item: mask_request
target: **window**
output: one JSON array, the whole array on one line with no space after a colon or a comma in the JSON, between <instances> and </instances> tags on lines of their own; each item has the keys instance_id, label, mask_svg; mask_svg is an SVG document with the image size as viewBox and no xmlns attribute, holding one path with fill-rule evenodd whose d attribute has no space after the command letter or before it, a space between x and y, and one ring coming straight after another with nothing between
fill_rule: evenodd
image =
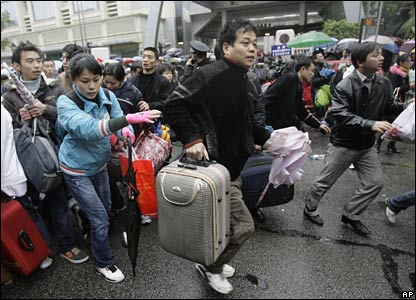
<instances>
[{"instance_id":1,"label":"window","mask_svg":"<svg viewBox=\"0 0 416 300\"><path fill-rule=\"evenodd\" d=\"M98 2L96 1L73 1L73 8L75 13L77 13L80 11L96 11L99 9Z\"/></svg>"},{"instance_id":2,"label":"window","mask_svg":"<svg viewBox=\"0 0 416 300\"><path fill-rule=\"evenodd\" d=\"M16 4L12 1L2 1L1 6L1 16L2 20L6 20L8 21L3 24L6 28L10 27L17 26L17 21Z\"/></svg>"},{"instance_id":3,"label":"window","mask_svg":"<svg viewBox=\"0 0 416 300\"><path fill-rule=\"evenodd\" d=\"M54 1L32 1L33 13L35 21L40 21L50 19L54 19L56 14L56 2Z\"/></svg>"}]
</instances>

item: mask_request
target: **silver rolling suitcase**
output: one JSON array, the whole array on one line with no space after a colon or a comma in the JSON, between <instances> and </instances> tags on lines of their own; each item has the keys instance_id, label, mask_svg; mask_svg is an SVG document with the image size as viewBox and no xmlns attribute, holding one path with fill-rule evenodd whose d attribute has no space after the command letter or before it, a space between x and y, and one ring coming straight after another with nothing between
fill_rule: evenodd
<instances>
[{"instance_id":1,"label":"silver rolling suitcase","mask_svg":"<svg viewBox=\"0 0 416 300\"><path fill-rule=\"evenodd\" d=\"M162 248L167 251L180 257L205 265L213 264L229 243L230 233L230 176L228 170L223 166L215 162L200 162L196 165L186 160L177 160L160 170L156 179L156 187L157 191L159 240Z\"/></svg>"}]
</instances>

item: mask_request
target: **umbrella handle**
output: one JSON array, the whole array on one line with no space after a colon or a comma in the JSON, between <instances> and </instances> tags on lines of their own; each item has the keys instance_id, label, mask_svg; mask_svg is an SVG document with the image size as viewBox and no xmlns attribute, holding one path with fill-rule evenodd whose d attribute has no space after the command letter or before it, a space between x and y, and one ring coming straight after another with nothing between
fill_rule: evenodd
<instances>
[{"instance_id":1,"label":"umbrella handle","mask_svg":"<svg viewBox=\"0 0 416 300\"><path fill-rule=\"evenodd\" d=\"M131 169L133 168L132 161L132 146L131 141L129 137L126 138L127 142L128 158L128 166L129 170L131 167Z\"/></svg>"},{"instance_id":2,"label":"umbrella handle","mask_svg":"<svg viewBox=\"0 0 416 300\"><path fill-rule=\"evenodd\" d=\"M262 201L268 189L270 184L272 183L268 182L265 187L256 204L256 207L258 207Z\"/></svg>"},{"instance_id":3,"label":"umbrella handle","mask_svg":"<svg viewBox=\"0 0 416 300\"><path fill-rule=\"evenodd\" d=\"M33 127L33 134L31 142L34 143L35 143L35 140L37 128L37 118L34 118Z\"/></svg>"}]
</instances>

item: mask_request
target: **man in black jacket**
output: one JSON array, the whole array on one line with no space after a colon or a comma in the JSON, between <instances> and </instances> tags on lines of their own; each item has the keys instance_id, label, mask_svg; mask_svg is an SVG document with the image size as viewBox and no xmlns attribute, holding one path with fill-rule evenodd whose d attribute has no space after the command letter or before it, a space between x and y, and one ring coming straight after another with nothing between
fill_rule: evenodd
<instances>
[{"instance_id":1,"label":"man in black jacket","mask_svg":"<svg viewBox=\"0 0 416 300\"><path fill-rule=\"evenodd\" d=\"M143 52L143 59L142 64L143 70L135 77L131 79L133 85L137 87L142 94L143 98L139 103L140 111L156 109L162 111L163 111L163 105L170 92L170 88L169 81L164 77L156 73L156 67L158 63L159 55L158 50L153 47L146 47Z\"/></svg>"},{"instance_id":2,"label":"man in black jacket","mask_svg":"<svg viewBox=\"0 0 416 300\"><path fill-rule=\"evenodd\" d=\"M305 103L302 99L303 90L302 89L302 81L309 82L314 76L314 72L315 68L314 64L310 58L303 58L298 61L295 66L295 72L290 73L283 76L268 88L264 97L266 108L267 120L267 124L272 126L274 130L294 126L298 126L296 118L297 118L312 127L321 130L326 133L330 133L330 128L322 123L312 115L310 111L306 109Z\"/></svg>"},{"instance_id":3,"label":"man in black jacket","mask_svg":"<svg viewBox=\"0 0 416 300\"><path fill-rule=\"evenodd\" d=\"M185 146L187 156L200 161L203 157L215 159L229 170L231 178L231 214L230 218L232 235L228 246L213 265L207 266L197 265L197 270L205 276L212 288L221 293L228 294L233 288L226 278L232 276L235 270L227 264L235 255L244 243L254 231L254 224L249 212L242 198L240 173L248 157L254 149L254 144L263 145L270 135L265 128L254 124L254 86L248 82L247 72L255 60L256 56L256 38L257 30L251 23L243 21L235 21L227 24L220 33L218 41L222 52L222 59L198 69L180 86L170 95L165 105L165 118L175 131L178 137Z\"/></svg>"},{"instance_id":4,"label":"man in black jacket","mask_svg":"<svg viewBox=\"0 0 416 300\"><path fill-rule=\"evenodd\" d=\"M371 233L365 225L359 220L361 215L382 189L383 183L382 167L374 146L376 132L382 133L393 128L391 124L385 121L380 121L385 114L391 112L399 113L405 106L401 103L394 102L391 82L376 72L381 69L384 60L381 48L375 43L365 43L357 46L352 52L352 62L356 70L348 77L343 80L336 86L332 101L332 113L335 121L326 155L325 166L312 186L310 191L305 200L304 215L313 223L322 226L323 221L318 212L318 205L320 200L349 166L353 162L361 182L360 187L355 192L350 201L345 204L341 221L345 224L349 224L356 233L367 237Z\"/></svg>"},{"instance_id":5,"label":"man in black jacket","mask_svg":"<svg viewBox=\"0 0 416 300\"><path fill-rule=\"evenodd\" d=\"M303 91L302 86L302 82L310 82L314 76L315 66L311 58L302 58L295 64L295 71L284 75L269 87L264 95L264 99L266 111L266 124L272 126L274 130L294 126L300 129L300 121L304 122L314 128L319 129L325 134L331 131L327 125L323 124L306 108L306 104L302 99ZM259 221L264 222L265 218L260 209L251 207L250 211L253 217Z\"/></svg>"}]
</instances>

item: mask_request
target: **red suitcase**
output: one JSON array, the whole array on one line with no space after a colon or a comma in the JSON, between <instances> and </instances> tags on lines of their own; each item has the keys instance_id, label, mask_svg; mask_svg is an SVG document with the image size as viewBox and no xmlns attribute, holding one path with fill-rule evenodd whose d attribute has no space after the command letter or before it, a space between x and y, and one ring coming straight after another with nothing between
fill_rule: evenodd
<instances>
[{"instance_id":1,"label":"red suitcase","mask_svg":"<svg viewBox=\"0 0 416 300\"><path fill-rule=\"evenodd\" d=\"M29 275L34 269L38 267L43 260L51 253L44 239L28 214L19 202L15 200L6 203L4 202L1 203L1 259L4 264L13 270L25 276Z\"/></svg>"}]
</instances>

